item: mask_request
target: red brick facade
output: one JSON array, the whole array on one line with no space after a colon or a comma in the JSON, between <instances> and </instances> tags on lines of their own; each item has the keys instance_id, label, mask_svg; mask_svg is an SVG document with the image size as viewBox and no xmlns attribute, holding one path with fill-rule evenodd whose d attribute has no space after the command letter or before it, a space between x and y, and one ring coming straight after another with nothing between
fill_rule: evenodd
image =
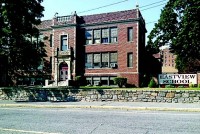
<instances>
[{"instance_id":1,"label":"red brick facade","mask_svg":"<svg viewBox=\"0 0 200 134\"><path fill-rule=\"evenodd\" d=\"M88 83L94 85L96 80L104 85L113 85L112 79L118 76L127 78L129 84L137 86L140 86L141 83L140 78L143 73L144 63L142 63L145 44L145 34L146 32L145 23L138 9L123 11L107 13L93 15L83 16L79 16L75 14L71 16L54 17L56 18L49 20L44 21L38 27L43 35L48 37L48 40L45 41L47 54L48 55L47 60L50 61L50 57L52 57L52 79L59 78L61 74L56 72L57 69L62 62L66 62L69 67L68 73L66 75L71 76L67 79L73 79L77 76L85 76ZM67 40L67 49L68 53L63 54L61 48L62 41L61 36L66 34ZM105 35L108 36L104 41L107 43L103 43L103 29L106 29ZM59 55L56 56L55 52L59 47ZM93 34L85 36L87 30ZM90 45L86 43L86 38L89 38ZM113 63L111 61L116 59L118 60ZM117 31L117 37L113 38L116 33ZM98 36L97 42L96 44L95 40ZM52 41L50 37L52 33ZM118 57L114 57L115 53ZM50 43L53 43L51 48ZM90 58L86 59L87 55ZM111 31L113 27L115 30ZM129 34L129 28L131 29ZM58 76L54 75L57 73ZM129 37L131 39L129 42ZM92 56L92 60L90 59Z\"/></svg>"}]
</instances>

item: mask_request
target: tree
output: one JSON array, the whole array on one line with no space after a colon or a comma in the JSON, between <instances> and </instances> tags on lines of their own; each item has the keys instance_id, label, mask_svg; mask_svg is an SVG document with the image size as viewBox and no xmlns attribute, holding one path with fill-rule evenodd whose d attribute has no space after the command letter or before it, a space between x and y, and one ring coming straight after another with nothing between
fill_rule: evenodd
<instances>
[{"instance_id":1,"label":"tree","mask_svg":"<svg viewBox=\"0 0 200 134\"><path fill-rule=\"evenodd\" d=\"M148 36L149 40L147 44L147 49L152 53L160 52L159 51L159 47L163 46L168 45L170 46L171 52L177 55L176 63L176 67L179 71L180 72L195 72L199 70L200 70L200 25L199 21L200 17L199 18L200 10L200 1L196 0L169 0L169 1L164 8L161 13L160 18L153 29Z\"/></svg>"},{"instance_id":2,"label":"tree","mask_svg":"<svg viewBox=\"0 0 200 134\"><path fill-rule=\"evenodd\" d=\"M115 79L114 77L114 83L117 84L121 89L124 85L125 87L127 83L127 78L120 77L116 77Z\"/></svg>"},{"instance_id":3,"label":"tree","mask_svg":"<svg viewBox=\"0 0 200 134\"><path fill-rule=\"evenodd\" d=\"M0 53L7 56L9 61L8 70L8 75L9 75L11 79L16 79L16 76L20 74L23 75L27 75L33 72L29 70L37 70L37 68L41 63L43 60L44 55L45 57L44 43L38 39L40 38L39 30L35 27L41 23L41 17L43 17L42 11L43 13L44 7L40 5L43 0L1 0L0 5Z\"/></svg>"}]
</instances>

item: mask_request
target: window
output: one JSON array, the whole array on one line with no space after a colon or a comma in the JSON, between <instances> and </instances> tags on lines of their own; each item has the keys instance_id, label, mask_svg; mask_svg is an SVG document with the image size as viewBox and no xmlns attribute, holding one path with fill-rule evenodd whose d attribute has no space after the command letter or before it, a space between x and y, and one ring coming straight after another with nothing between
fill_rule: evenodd
<instances>
[{"instance_id":1,"label":"window","mask_svg":"<svg viewBox=\"0 0 200 134\"><path fill-rule=\"evenodd\" d=\"M93 62L92 58L93 60L92 56L94 55L90 54L86 54L86 58L85 63L86 68L92 68L92 60Z\"/></svg>"},{"instance_id":2,"label":"window","mask_svg":"<svg viewBox=\"0 0 200 134\"><path fill-rule=\"evenodd\" d=\"M93 60L94 58L93 64L94 68L100 68L101 67L100 58L100 53L96 54L94 54Z\"/></svg>"},{"instance_id":3,"label":"window","mask_svg":"<svg viewBox=\"0 0 200 134\"><path fill-rule=\"evenodd\" d=\"M94 44L96 44L100 43L101 34L99 33L101 33L100 29L96 29L98 30L94 30Z\"/></svg>"},{"instance_id":4,"label":"window","mask_svg":"<svg viewBox=\"0 0 200 134\"><path fill-rule=\"evenodd\" d=\"M117 68L117 52L109 52L105 53L100 53L86 54L85 59L85 67L88 68Z\"/></svg>"},{"instance_id":5,"label":"window","mask_svg":"<svg viewBox=\"0 0 200 134\"><path fill-rule=\"evenodd\" d=\"M44 40L44 36L45 35L41 34L39 36L39 42L43 42Z\"/></svg>"},{"instance_id":6,"label":"window","mask_svg":"<svg viewBox=\"0 0 200 134\"><path fill-rule=\"evenodd\" d=\"M88 30L85 32L86 44L86 45L91 44L92 44L92 30Z\"/></svg>"},{"instance_id":7,"label":"window","mask_svg":"<svg viewBox=\"0 0 200 134\"><path fill-rule=\"evenodd\" d=\"M111 43L113 43L117 42L117 37L118 33L117 28L113 28L109 29L111 30Z\"/></svg>"},{"instance_id":8,"label":"window","mask_svg":"<svg viewBox=\"0 0 200 134\"><path fill-rule=\"evenodd\" d=\"M102 53L102 60L101 67L103 68L108 67L109 59L109 54L107 53Z\"/></svg>"},{"instance_id":9,"label":"window","mask_svg":"<svg viewBox=\"0 0 200 134\"><path fill-rule=\"evenodd\" d=\"M86 77L87 86L88 85L92 85L92 77Z\"/></svg>"},{"instance_id":10,"label":"window","mask_svg":"<svg viewBox=\"0 0 200 134\"><path fill-rule=\"evenodd\" d=\"M128 35L127 39L128 37L128 42L133 41L133 28L132 27L128 27L128 32L127 37Z\"/></svg>"},{"instance_id":11,"label":"window","mask_svg":"<svg viewBox=\"0 0 200 134\"><path fill-rule=\"evenodd\" d=\"M32 36L31 38L31 42L34 43L36 48L40 48L40 43L44 41L44 36L41 32L38 36Z\"/></svg>"},{"instance_id":12,"label":"window","mask_svg":"<svg viewBox=\"0 0 200 134\"><path fill-rule=\"evenodd\" d=\"M108 85L109 81L108 82L109 78L110 77L101 77L101 85Z\"/></svg>"},{"instance_id":13,"label":"window","mask_svg":"<svg viewBox=\"0 0 200 134\"><path fill-rule=\"evenodd\" d=\"M50 66L49 64L51 70L52 68L52 57L50 57Z\"/></svg>"},{"instance_id":14,"label":"window","mask_svg":"<svg viewBox=\"0 0 200 134\"><path fill-rule=\"evenodd\" d=\"M61 51L66 51L68 48L68 36L66 35L61 35Z\"/></svg>"},{"instance_id":15,"label":"window","mask_svg":"<svg viewBox=\"0 0 200 134\"><path fill-rule=\"evenodd\" d=\"M93 85L100 85L100 77L93 77Z\"/></svg>"},{"instance_id":16,"label":"window","mask_svg":"<svg viewBox=\"0 0 200 134\"><path fill-rule=\"evenodd\" d=\"M128 53L127 56L127 67L133 67L133 53Z\"/></svg>"},{"instance_id":17,"label":"window","mask_svg":"<svg viewBox=\"0 0 200 134\"><path fill-rule=\"evenodd\" d=\"M114 53L110 53L110 63L117 63L117 53L116 52Z\"/></svg>"},{"instance_id":18,"label":"window","mask_svg":"<svg viewBox=\"0 0 200 134\"><path fill-rule=\"evenodd\" d=\"M50 38L49 43L50 41L50 47L52 47L53 43L53 34L50 34Z\"/></svg>"},{"instance_id":19,"label":"window","mask_svg":"<svg viewBox=\"0 0 200 134\"><path fill-rule=\"evenodd\" d=\"M105 43L109 43L109 29L107 27L106 29L102 29L102 36L101 40L103 40L100 42Z\"/></svg>"},{"instance_id":20,"label":"window","mask_svg":"<svg viewBox=\"0 0 200 134\"><path fill-rule=\"evenodd\" d=\"M87 85L110 85L114 86L115 85L114 82L114 78L116 78L116 76L100 76L102 77L96 76L91 76L93 77L89 76L87 78L86 76Z\"/></svg>"},{"instance_id":21,"label":"window","mask_svg":"<svg viewBox=\"0 0 200 134\"><path fill-rule=\"evenodd\" d=\"M118 31L117 27L113 27L111 28L106 28L98 29L90 30L86 30L85 33L86 45L91 44L107 43L116 43L118 39Z\"/></svg>"},{"instance_id":22,"label":"window","mask_svg":"<svg viewBox=\"0 0 200 134\"><path fill-rule=\"evenodd\" d=\"M109 85L115 85L114 82L114 78L117 78L115 77L110 77L109 80Z\"/></svg>"}]
</instances>

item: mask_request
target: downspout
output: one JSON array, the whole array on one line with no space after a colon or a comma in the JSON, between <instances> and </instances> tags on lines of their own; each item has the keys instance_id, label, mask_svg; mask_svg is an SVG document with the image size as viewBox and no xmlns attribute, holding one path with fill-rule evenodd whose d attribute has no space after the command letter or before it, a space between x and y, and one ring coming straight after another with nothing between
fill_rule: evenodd
<instances>
[{"instance_id":1,"label":"downspout","mask_svg":"<svg viewBox=\"0 0 200 134\"><path fill-rule=\"evenodd\" d=\"M139 60L139 40L140 36L139 31L140 33L139 26L139 22L140 24L139 17L139 5L136 5L136 12L138 21L137 24L137 37L138 35L137 40L137 67L138 81L138 87L140 82L139 81L140 79L139 74L140 76L139 71L139 63L140 65Z\"/></svg>"},{"instance_id":2,"label":"downspout","mask_svg":"<svg viewBox=\"0 0 200 134\"><path fill-rule=\"evenodd\" d=\"M73 57L74 63L74 68L73 69L74 73L73 71L74 75L75 78L76 75L76 56L77 50L76 52L76 47L77 43L76 45L77 41L76 43L77 37L77 27L75 24L74 31L74 59ZM77 15L75 10L74 15L74 23L77 24ZM74 77L73 79L75 79Z\"/></svg>"}]
</instances>

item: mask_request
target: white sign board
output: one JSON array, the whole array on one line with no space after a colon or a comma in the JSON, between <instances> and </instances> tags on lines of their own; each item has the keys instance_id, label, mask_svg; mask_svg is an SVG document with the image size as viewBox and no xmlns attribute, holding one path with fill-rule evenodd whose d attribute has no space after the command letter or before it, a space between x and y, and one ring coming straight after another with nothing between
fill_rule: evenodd
<instances>
[{"instance_id":1,"label":"white sign board","mask_svg":"<svg viewBox=\"0 0 200 134\"><path fill-rule=\"evenodd\" d=\"M191 84L189 83L193 84L197 84L197 74L159 74L158 78L159 84Z\"/></svg>"}]
</instances>

